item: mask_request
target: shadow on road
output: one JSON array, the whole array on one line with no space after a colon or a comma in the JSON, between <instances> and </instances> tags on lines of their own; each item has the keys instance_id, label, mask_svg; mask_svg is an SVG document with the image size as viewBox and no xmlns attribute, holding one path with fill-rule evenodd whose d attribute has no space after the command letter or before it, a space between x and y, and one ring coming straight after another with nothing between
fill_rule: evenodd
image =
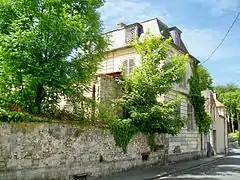
<instances>
[{"instance_id":1,"label":"shadow on road","mask_svg":"<svg viewBox=\"0 0 240 180\"><path fill-rule=\"evenodd\" d=\"M166 178L162 178L160 179L173 180L181 180L179 179L186 180L219 180L223 179L230 180L239 180L240 178L240 153L234 153L236 154L229 155L222 159L210 165L200 167L196 169L189 171L180 173L170 176Z\"/></svg>"}]
</instances>

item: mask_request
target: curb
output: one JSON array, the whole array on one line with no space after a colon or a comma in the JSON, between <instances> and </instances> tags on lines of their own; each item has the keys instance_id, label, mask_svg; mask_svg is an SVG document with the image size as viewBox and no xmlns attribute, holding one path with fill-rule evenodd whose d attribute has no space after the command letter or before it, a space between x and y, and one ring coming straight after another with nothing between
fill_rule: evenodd
<instances>
[{"instance_id":1,"label":"curb","mask_svg":"<svg viewBox=\"0 0 240 180\"><path fill-rule=\"evenodd\" d=\"M152 180L168 176L172 174L181 172L186 171L192 170L197 168L201 166L204 166L209 165L219 160L224 158L227 154L224 154L224 155L213 160L208 162L203 162L199 164L189 167L185 168L180 168L176 170L177 169L172 170L168 172L163 173L159 175L143 179L144 180Z\"/></svg>"}]
</instances>

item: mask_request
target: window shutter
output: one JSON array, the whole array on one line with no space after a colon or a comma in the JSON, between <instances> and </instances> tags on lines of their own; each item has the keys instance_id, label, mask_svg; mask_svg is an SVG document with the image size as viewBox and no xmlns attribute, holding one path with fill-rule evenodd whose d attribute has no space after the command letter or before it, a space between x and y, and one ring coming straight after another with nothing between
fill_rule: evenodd
<instances>
[{"instance_id":1,"label":"window shutter","mask_svg":"<svg viewBox=\"0 0 240 180\"><path fill-rule=\"evenodd\" d=\"M101 65L101 70L102 72L106 72L107 68L107 61L103 61Z\"/></svg>"},{"instance_id":2,"label":"window shutter","mask_svg":"<svg viewBox=\"0 0 240 180\"><path fill-rule=\"evenodd\" d=\"M135 61L133 58L131 59L124 60L122 65L126 74L127 75L131 74L132 71L135 66Z\"/></svg>"},{"instance_id":3,"label":"window shutter","mask_svg":"<svg viewBox=\"0 0 240 180\"><path fill-rule=\"evenodd\" d=\"M189 130L193 130L193 125L194 121L193 123L194 119L193 112L193 108L192 104L188 103L187 106L187 111L188 119L189 123L188 121L188 127L187 125L188 129Z\"/></svg>"},{"instance_id":4,"label":"window shutter","mask_svg":"<svg viewBox=\"0 0 240 180\"><path fill-rule=\"evenodd\" d=\"M128 61L129 65L128 69L129 67L128 74L131 74L133 70L133 69L135 66L135 64L134 59L129 59L129 63Z\"/></svg>"},{"instance_id":5,"label":"window shutter","mask_svg":"<svg viewBox=\"0 0 240 180\"><path fill-rule=\"evenodd\" d=\"M128 60L124 60L122 66L125 74L126 73L127 75L128 71Z\"/></svg>"},{"instance_id":6,"label":"window shutter","mask_svg":"<svg viewBox=\"0 0 240 180\"><path fill-rule=\"evenodd\" d=\"M106 67L106 71L107 73L115 71L114 70L114 61L112 60L107 60Z\"/></svg>"}]
</instances>

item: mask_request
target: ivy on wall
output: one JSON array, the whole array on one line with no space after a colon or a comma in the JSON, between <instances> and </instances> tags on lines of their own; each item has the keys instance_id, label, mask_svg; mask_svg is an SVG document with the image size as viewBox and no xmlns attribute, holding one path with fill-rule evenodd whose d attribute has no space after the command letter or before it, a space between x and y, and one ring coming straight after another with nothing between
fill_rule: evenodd
<instances>
[{"instance_id":1,"label":"ivy on wall","mask_svg":"<svg viewBox=\"0 0 240 180\"><path fill-rule=\"evenodd\" d=\"M199 66L197 62L196 61L192 61L191 63L192 69L192 73L193 73L189 81L190 87L190 91L189 98L194 108L194 112L196 120L196 123L198 127L200 133L207 133L211 124L212 120L210 116L206 113L205 108L205 102L204 98L201 94L202 89L201 88L199 75L198 70Z\"/></svg>"}]
</instances>

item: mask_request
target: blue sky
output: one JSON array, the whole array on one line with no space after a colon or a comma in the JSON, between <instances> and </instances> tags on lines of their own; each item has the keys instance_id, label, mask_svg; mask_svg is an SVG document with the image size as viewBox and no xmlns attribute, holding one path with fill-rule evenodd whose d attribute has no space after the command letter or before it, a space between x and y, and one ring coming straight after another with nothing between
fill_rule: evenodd
<instances>
[{"instance_id":1,"label":"blue sky","mask_svg":"<svg viewBox=\"0 0 240 180\"><path fill-rule=\"evenodd\" d=\"M240 9L240 0L106 0L105 6L101 8L102 17L106 30L109 30L115 28L117 23L121 22L128 23L132 23L152 18L157 17L170 27L175 26L179 27L182 31L182 37L190 53L201 61L204 61L210 54L222 39ZM240 17L228 36L228 37L222 45L209 61L203 65L209 70L209 71L214 79L214 84L216 85L232 83L240 83Z\"/></svg>"}]
</instances>

